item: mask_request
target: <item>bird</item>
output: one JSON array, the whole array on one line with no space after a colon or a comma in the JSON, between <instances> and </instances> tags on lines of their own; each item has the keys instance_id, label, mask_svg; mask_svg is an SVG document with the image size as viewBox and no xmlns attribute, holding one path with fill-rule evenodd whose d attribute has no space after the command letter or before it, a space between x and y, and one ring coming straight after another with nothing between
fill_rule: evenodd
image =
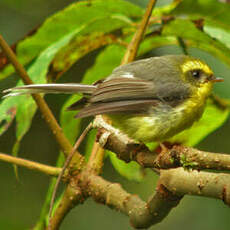
<instances>
[{"instance_id":1,"label":"bird","mask_svg":"<svg viewBox=\"0 0 230 230\"><path fill-rule=\"evenodd\" d=\"M109 76L90 85L77 83L52 84L34 84L16 87L5 90L6 96L17 96L23 94L46 93L59 93L82 94L82 98L70 106L67 110L79 110L75 118L81 118L98 115L102 115L107 117L111 121L113 126L133 139L137 141L146 143L155 141L162 142L170 138L193 125L194 122L200 119L204 110L207 99L211 93L214 83L223 81L223 79L215 77L211 68L203 61L197 58L185 55L165 55L165 56L145 58L115 68Z\"/></svg>"}]
</instances>

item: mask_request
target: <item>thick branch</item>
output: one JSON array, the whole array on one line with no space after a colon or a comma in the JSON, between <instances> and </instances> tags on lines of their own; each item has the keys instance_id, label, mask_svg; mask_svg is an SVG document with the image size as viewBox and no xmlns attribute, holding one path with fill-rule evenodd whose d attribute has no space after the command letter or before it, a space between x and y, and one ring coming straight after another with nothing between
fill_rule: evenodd
<instances>
[{"instance_id":1,"label":"thick branch","mask_svg":"<svg viewBox=\"0 0 230 230\"><path fill-rule=\"evenodd\" d=\"M122 188L120 184L114 183L109 182L98 176L90 174L88 171L83 171L79 179L80 181L79 185L84 192L86 196L89 195L91 196L98 202L105 204L110 207L120 211L129 216L131 225L135 228L146 228L161 221L170 211L174 207L178 204L182 196L173 195L173 194L162 187L162 186L157 189L156 193L147 203L141 200L137 195L133 195L128 193Z\"/></svg>"},{"instance_id":2,"label":"thick branch","mask_svg":"<svg viewBox=\"0 0 230 230\"><path fill-rule=\"evenodd\" d=\"M58 206L54 213L54 214L49 223L47 230L55 230L59 229L60 225L62 222L64 218L69 212L72 208L74 208L77 204L82 202L82 195L79 189L73 183L69 183Z\"/></svg>"},{"instance_id":3,"label":"thick branch","mask_svg":"<svg viewBox=\"0 0 230 230\"><path fill-rule=\"evenodd\" d=\"M163 151L159 154L157 154L151 151L143 144L139 144L122 133L107 123L105 121L102 116L98 116L94 123L94 127L100 128L100 134L98 138L99 143L102 143L105 148L117 154L118 157L126 162L133 160L140 164L142 166L146 168L158 168L160 169L175 168L183 166L184 167L189 167L201 169L230 170L230 154L215 153L207 152L198 150L194 148L186 147L179 145L175 145L170 149Z\"/></svg>"},{"instance_id":4,"label":"thick branch","mask_svg":"<svg viewBox=\"0 0 230 230\"><path fill-rule=\"evenodd\" d=\"M230 175L225 173L218 173L204 172L195 170L191 171L186 170L183 168L176 168L178 169L161 170L160 182L169 190L176 194L180 196L186 194L202 196L214 198L223 200L226 205L230 206Z\"/></svg>"},{"instance_id":5,"label":"thick branch","mask_svg":"<svg viewBox=\"0 0 230 230\"><path fill-rule=\"evenodd\" d=\"M11 156L7 154L0 153L0 160L3 161L14 164L25 167L32 170L41 172L47 174L51 176L58 176L61 171L61 168L54 167L42 164L28 160L27 160L20 158Z\"/></svg>"},{"instance_id":6,"label":"thick branch","mask_svg":"<svg viewBox=\"0 0 230 230\"><path fill-rule=\"evenodd\" d=\"M203 169L229 170L230 170L230 155L228 154L216 153L201 151L197 149L189 147L179 146L181 145L176 145L171 149L166 152L159 154L155 160L154 164L160 168L173 168L182 166L186 167L186 166L194 168Z\"/></svg>"}]
</instances>

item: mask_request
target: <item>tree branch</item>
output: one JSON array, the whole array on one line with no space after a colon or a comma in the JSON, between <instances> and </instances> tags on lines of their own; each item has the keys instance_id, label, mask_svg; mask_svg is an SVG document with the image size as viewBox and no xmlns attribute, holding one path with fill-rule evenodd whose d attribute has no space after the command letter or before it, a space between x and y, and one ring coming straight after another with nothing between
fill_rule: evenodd
<instances>
[{"instance_id":1,"label":"tree branch","mask_svg":"<svg viewBox=\"0 0 230 230\"><path fill-rule=\"evenodd\" d=\"M11 156L7 154L0 153L0 160L3 161L10 163L15 164L19 166L25 167L31 170L38 171L46 174L52 176L58 176L61 171L61 168L54 167L39 163L28 160L27 160L20 158Z\"/></svg>"},{"instance_id":2,"label":"tree branch","mask_svg":"<svg viewBox=\"0 0 230 230\"><path fill-rule=\"evenodd\" d=\"M104 150L96 140L94 143L94 144L91 155L90 156L87 166L87 168L89 171L90 172L97 175L100 174L103 166L104 154Z\"/></svg>"},{"instance_id":3,"label":"tree branch","mask_svg":"<svg viewBox=\"0 0 230 230\"><path fill-rule=\"evenodd\" d=\"M205 172L194 170L193 171L182 168L176 168L178 169L161 170L160 181L168 190L173 191L173 193L181 196L186 194L202 196L214 198L223 200L226 205L230 206L230 175L225 173L217 173Z\"/></svg>"},{"instance_id":4,"label":"tree branch","mask_svg":"<svg viewBox=\"0 0 230 230\"><path fill-rule=\"evenodd\" d=\"M117 154L118 157L126 162L129 162L133 160L140 164L142 167L149 168L155 168L164 169L182 167L180 166L202 169L229 170L230 170L230 154L215 153L207 152L198 150L194 148L179 145L175 145L170 149L163 151L159 154L151 151L143 144L139 144L122 133L107 123L103 120L102 116L98 116L94 121L94 127L99 128L100 132L98 139L99 143L103 142L103 147ZM102 139L106 133L106 140Z\"/></svg>"},{"instance_id":5,"label":"tree branch","mask_svg":"<svg viewBox=\"0 0 230 230\"><path fill-rule=\"evenodd\" d=\"M189 166L188 167L200 169L204 169L225 170L230 170L230 154L215 153L203 151L193 148L179 145L172 146L174 147L166 152L165 152L158 155L154 162L155 167L161 168L162 169L166 168L185 167Z\"/></svg>"},{"instance_id":6,"label":"tree branch","mask_svg":"<svg viewBox=\"0 0 230 230\"><path fill-rule=\"evenodd\" d=\"M78 185L87 197L89 195L97 202L103 203L110 207L120 211L129 216L131 225L135 228L147 228L154 224L160 222L168 214L170 210L178 204L182 196L176 196L172 193L166 189L161 186L157 188L157 190L155 194L147 203L141 200L137 195L133 195L128 193L122 188L120 184L114 183L109 182L98 176L88 173L88 171L83 171L80 176Z\"/></svg>"},{"instance_id":7,"label":"tree branch","mask_svg":"<svg viewBox=\"0 0 230 230\"><path fill-rule=\"evenodd\" d=\"M69 183L57 208L54 213L53 217L51 219L48 228L47 226L47 230L55 230L59 229L60 225L65 217L69 212L72 208L73 208L78 204L82 202L83 202L81 192L78 187L74 186L76 185L72 183Z\"/></svg>"},{"instance_id":8,"label":"tree branch","mask_svg":"<svg viewBox=\"0 0 230 230\"><path fill-rule=\"evenodd\" d=\"M49 219L51 219L51 216L54 203L58 187L64 174L66 169L69 168L71 160L81 143L84 139L88 132L90 131L92 127L92 123L90 123L85 129L77 140L73 148L71 153L70 153L66 159L66 160L60 173L58 176L56 183L54 187L53 193L51 199L49 213ZM51 230L51 223L49 229ZM67 191L66 191L67 193L69 192ZM49 221L50 223L52 222L50 221ZM68 186L67 189L68 191ZM59 217L54 217L57 218Z\"/></svg>"}]
</instances>

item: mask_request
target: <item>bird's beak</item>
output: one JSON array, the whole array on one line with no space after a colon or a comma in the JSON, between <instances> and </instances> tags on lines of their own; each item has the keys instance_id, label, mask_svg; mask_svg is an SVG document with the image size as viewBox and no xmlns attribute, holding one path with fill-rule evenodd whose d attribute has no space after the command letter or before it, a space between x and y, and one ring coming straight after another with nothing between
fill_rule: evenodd
<instances>
[{"instance_id":1,"label":"bird's beak","mask_svg":"<svg viewBox=\"0 0 230 230\"><path fill-rule=\"evenodd\" d=\"M209 81L214 82L214 83L217 82L222 82L225 80L223 78L219 78L214 76L213 74L209 79Z\"/></svg>"}]
</instances>

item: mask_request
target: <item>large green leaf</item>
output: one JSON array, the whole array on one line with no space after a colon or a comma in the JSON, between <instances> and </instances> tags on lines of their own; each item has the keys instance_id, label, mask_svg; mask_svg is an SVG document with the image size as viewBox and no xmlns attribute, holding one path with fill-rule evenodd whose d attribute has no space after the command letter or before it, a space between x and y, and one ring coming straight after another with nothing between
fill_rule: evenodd
<instances>
[{"instance_id":1,"label":"large green leaf","mask_svg":"<svg viewBox=\"0 0 230 230\"><path fill-rule=\"evenodd\" d=\"M81 30L84 35L90 32L90 30L107 32L120 27L125 24L130 24L130 20L133 19L140 18L143 12L142 9L130 3L120 0L109 0L105 1L101 0L96 0L94 1L86 1L74 3L63 10L55 14L47 19L34 35L28 37L17 45L16 53L20 62L24 65L28 63L32 60L48 47L59 40L68 35L72 37ZM13 70L12 66L6 66L0 74L0 79L4 78L14 71ZM88 31L88 25L91 23L90 29Z\"/></svg>"},{"instance_id":2,"label":"large green leaf","mask_svg":"<svg viewBox=\"0 0 230 230\"><path fill-rule=\"evenodd\" d=\"M17 110L16 119L17 125L16 134L17 142L18 144L30 127L32 119L36 110L36 105L34 101L30 95L22 95L15 97L9 97L3 100L0 105L0 122L5 122L4 126L0 130L0 134L4 132L11 122L14 117L11 112ZM53 44L41 53L40 55L31 66L28 71L28 73L32 80L36 83L46 83L46 76L50 62L51 62L54 56L58 51L61 48L68 42L69 37L67 36ZM17 85L23 85L22 81L19 81Z\"/></svg>"},{"instance_id":3,"label":"large green leaf","mask_svg":"<svg viewBox=\"0 0 230 230\"><path fill-rule=\"evenodd\" d=\"M191 21L184 19L175 19L177 20L173 20L164 26L162 33L163 36L173 36L183 38L187 47L194 47L205 51L209 53L218 58L229 65L230 65L230 49L229 49L222 43L214 39L207 34L198 29L197 28Z\"/></svg>"},{"instance_id":4,"label":"large green leaf","mask_svg":"<svg viewBox=\"0 0 230 230\"><path fill-rule=\"evenodd\" d=\"M187 0L185 1L180 1L180 3L169 13L177 16L188 17L195 20L198 19L204 19L210 21L208 22L213 22L218 23L220 27L223 27L229 30L230 28L229 22L230 20L230 15L229 13L230 9L230 5L226 3L221 3L220 1L216 0Z\"/></svg>"},{"instance_id":5,"label":"large green leaf","mask_svg":"<svg viewBox=\"0 0 230 230\"><path fill-rule=\"evenodd\" d=\"M172 14L178 17L178 16L185 17L189 18L193 20L204 20L204 31L213 37L222 42L227 46L230 47L230 13L229 15L230 9L230 5L227 3L223 3L219 1L215 0L188 0L182 1L171 11L166 13Z\"/></svg>"}]
</instances>

